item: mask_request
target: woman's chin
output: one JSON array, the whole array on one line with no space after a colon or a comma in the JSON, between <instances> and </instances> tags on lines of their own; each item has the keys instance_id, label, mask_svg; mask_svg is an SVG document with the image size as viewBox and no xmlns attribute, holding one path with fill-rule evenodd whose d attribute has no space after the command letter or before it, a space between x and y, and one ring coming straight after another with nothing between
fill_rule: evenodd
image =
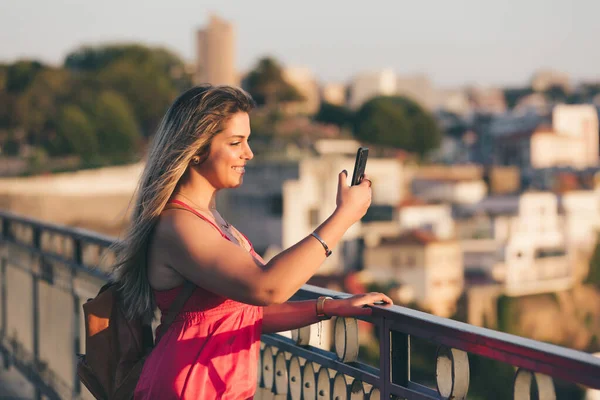
<instances>
[{"instance_id":1,"label":"woman's chin","mask_svg":"<svg viewBox=\"0 0 600 400\"><path fill-rule=\"evenodd\" d=\"M232 188L236 188L241 186L243 182L243 177L240 177L236 180L232 180L228 186L226 187Z\"/></svg>"}]
</instances>

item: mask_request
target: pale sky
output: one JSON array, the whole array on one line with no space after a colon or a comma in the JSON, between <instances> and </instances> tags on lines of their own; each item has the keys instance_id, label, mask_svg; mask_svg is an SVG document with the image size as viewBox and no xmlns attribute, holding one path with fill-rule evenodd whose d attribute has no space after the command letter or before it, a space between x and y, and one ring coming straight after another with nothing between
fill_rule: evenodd
<instances>
[{"instance_id":1,"label":"pale sky","mask_svg":"<svg viewBox=\"0 0 600 400\"><path fill-rule=\"evenodd\" d=\"M552 68L569 73L574 80L600 80L600 0L405 0L371 1L305 0L301 1L239 0L3 0L0 9L0 62L11 62L19 58L35 58L53 64L60 64L68 53L83 44L130 41L166 46L188 61L194 61L194 31L206 22L211 11L236 24L237 36L237 67L242 71L251 68L260 56L273 55L285 65L310 67L322 82L344 82L360 71L388 68L402 74L425 73L439 86L449 87L467 84L498 85L525 85L537 68Z\"/></svg>"}]
</instances>

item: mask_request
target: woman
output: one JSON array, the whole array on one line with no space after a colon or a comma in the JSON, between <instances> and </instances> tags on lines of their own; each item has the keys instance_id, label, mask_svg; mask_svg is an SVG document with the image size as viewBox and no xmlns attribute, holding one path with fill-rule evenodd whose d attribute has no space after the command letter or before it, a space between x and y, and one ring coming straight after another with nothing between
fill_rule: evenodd
<instances>
[{"instance_id":1,"label":"woman","mask_svg":"<svg viewBox=\"0 0 600 400\"><path fill-rule=\"evenodd\" d=\"M342 300L327 299L293 302L286 302L317 270L326 257L328 248L334 248L346 230L364 215L371 202L370 180L365 179L360 185L348 187L346 171L340 173L335 212L312 234L266 263L254 251L249 241L220 215L215 206L215 194L222 189L239 187L243 180L245 164L254 157L248 142L250 134L249 113L255 104L248 94L238 88L204 86L191 89L180 96L168 110L155 136L139 186L129 231L117 251L119 258L114 274L131 317L152 318L155 305L165 314L187 279L198 286L165 333L158 327L157 336L161 340L147 359L135 393L135 399L248 399L253 397L256 388L260 333L290 330L333 316L368 315L371 310L363 306L381 302L392 303L388 297L380 293L361 295Z\"/></svg>"}]
</instances>

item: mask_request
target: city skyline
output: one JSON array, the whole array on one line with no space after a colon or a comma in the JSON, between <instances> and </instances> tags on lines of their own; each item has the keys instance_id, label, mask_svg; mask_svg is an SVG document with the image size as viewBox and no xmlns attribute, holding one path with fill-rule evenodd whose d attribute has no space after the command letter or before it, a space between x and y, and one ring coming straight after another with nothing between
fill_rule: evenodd
<instances>
[{"instance_id":1,"label":"city skyline","mask_svg":"<svg viewBox=\"0 0 600 400\"><path fill-rule=\"evenodd\" d=\"M248 4L238 4L209 1L201 5L185 0L169 3L153 1L123 3L112 0L91 6L69 1L49 4L34 0L6 4L0 19L0 38L4 44L0 52L0 62L11 62L23 58L34 58L52 64L60 64L67 53L81 46L107 43L134 42L168 47L188 62L194 62L195 32L208 21L211 12L236 25L236 66L240 72L248 71L263 56L272 55L287 66L307 66L323 82L346 82L361 71L389 68L400 74L427 74L437 86L453 87L471 84L513 86L525 86L536 70L550 68L568 73L574 81L600 79L600 53L595 52L593 38L600 36L600 29L593 20L600 10L600 4L581 1L566 3L531 0L524 4L511 1L483 4L470 0L461 0L451 4L426 2L411 5L410 10L401 3L391 3L381 6L335 2L321 3L310 1L299 4L282 4L270 1ZM60 18L47 18L56 14Z\"/></svg>"}]
</instances>

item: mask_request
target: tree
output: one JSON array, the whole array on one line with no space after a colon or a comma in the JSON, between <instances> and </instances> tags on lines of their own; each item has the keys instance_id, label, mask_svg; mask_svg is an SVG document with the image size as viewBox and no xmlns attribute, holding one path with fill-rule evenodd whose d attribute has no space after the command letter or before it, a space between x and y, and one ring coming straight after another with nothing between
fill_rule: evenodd
<instances>
[{"instance_id":1,"label":"tree","mask_svg":"<svg viewBox=\"0 0 600 400\"><path fill-rule=\"evenodd\" d=\"M68 55L65 61L65 67L81 76L85 77L89 84L97 89L110 90L120 93L130 104L143 134L147 136L153 134L161 118L178 93L191 86L191 79L185 72L185 66L181 59L169 51L159 48L150 48L139 45L109 45L111 46L84 47Z\"/></svg>"},{"instance_id":2,"label":"tree","mask_svg":"<svg viewBox=\"0 0 600 400\"><path fill-rule=\"evenodd\" d=\"M533 93L533 89L530 87L525 87L521 88L508 88L504 90L504 95L507 106L510 109L514 108L521 98L522 98Z\"/></svg>"},{"instance_id":3,"label":"tree","mask_svg":"<svg viewBox=\"0 0 600 400\"><path fill-rule=\"evenodd\" d=\"M88 159L96 154L99 150L99 143L93 126L89 119L79 107L75 105L67 105L62 108L57 119L56 130L56 141L54 145L54 152L60 154L75 154Z\"/></svg>"},{"instance_id":4,"label":"tree","mask_svg":"<svg viewBox=\"0 0 600 400\"><path fill-rule=\"evenodd\" d=\"M556 103L562 103L567 101L568 95L563 87L559 85L553 85L544 91L544 95L549 102Z\"/></svg>"},{"instance_id":5,"label":"tree","mask_svg":"<svg viewBox=\"0 0 600 400\"><path fill-rule=\"evenodd\" d=\"M117 93L112 91L105 91L97 99L94 117L100 152L103 155L114 161L122 161L130 159L133 156L141 138L134 115L127 100Z\"/></svg>"},{"instance_id":6,"label":"tree","mask_svg":"<svg viewBox=\"0 0 600 400\"><path fill-rule=\"evenodd\" d=\"M247 76L242 84L245 89L252 95L257 104L267 106L267 108L274 108L278 102L290 102L303 100L303 97L296 88L284 79L282 69L278 62L272 58L267 57L260 60L257 65Z\"/></svg>"},{"instance_id":7,"label":"tree","mask_svg":"<svg viewBox=\"0 0 600 400\"><path fill-rule=\"evenodd\" d=\"M61 69L54 69L48 68L38 72L35 77L15 100L11 124L24 129L27 135L29 143L33 145L45 146L52 133L59 107L68 95L70 84L70 77L68 71Z\"/></svg>"},{"instance_id":8,"label":"tree","mask_svg":"<svg viewBox=\"0 0 600 400\"><path fill-rule=\"evenodd\" d=\"M23 92L29 85L40 71L44 69L44 65L37 61L17 61L7 67L5 87L8 92L17 93Z\"/></svg>"},{"instance_id":9,"label":"tree","mask_svg":"<svg viewBox=\"0 0 600 400\"><path fill-rule=\"evenodd\" d=\"M352 111L345 107L326 102L322 102L319 109L318 113L314 116L315 121L335 125L341 128L348 126L352 124L353 115Z\"/></svg>"},{"instance_id":10,"label":"tree","mask_svg":"<svg viewBox=\"0 0 600 400\"><path fill-rule=\"evenodd\" d=\"M424 110L416 102L401 96L380 96L372 99L364 104L355 115L353 127L354 135L360 140L369 143L396 148L418 153L422 157L429 151L438 147L441 141L441 132L433 116Z\"/></svg>"}]
</instances>

